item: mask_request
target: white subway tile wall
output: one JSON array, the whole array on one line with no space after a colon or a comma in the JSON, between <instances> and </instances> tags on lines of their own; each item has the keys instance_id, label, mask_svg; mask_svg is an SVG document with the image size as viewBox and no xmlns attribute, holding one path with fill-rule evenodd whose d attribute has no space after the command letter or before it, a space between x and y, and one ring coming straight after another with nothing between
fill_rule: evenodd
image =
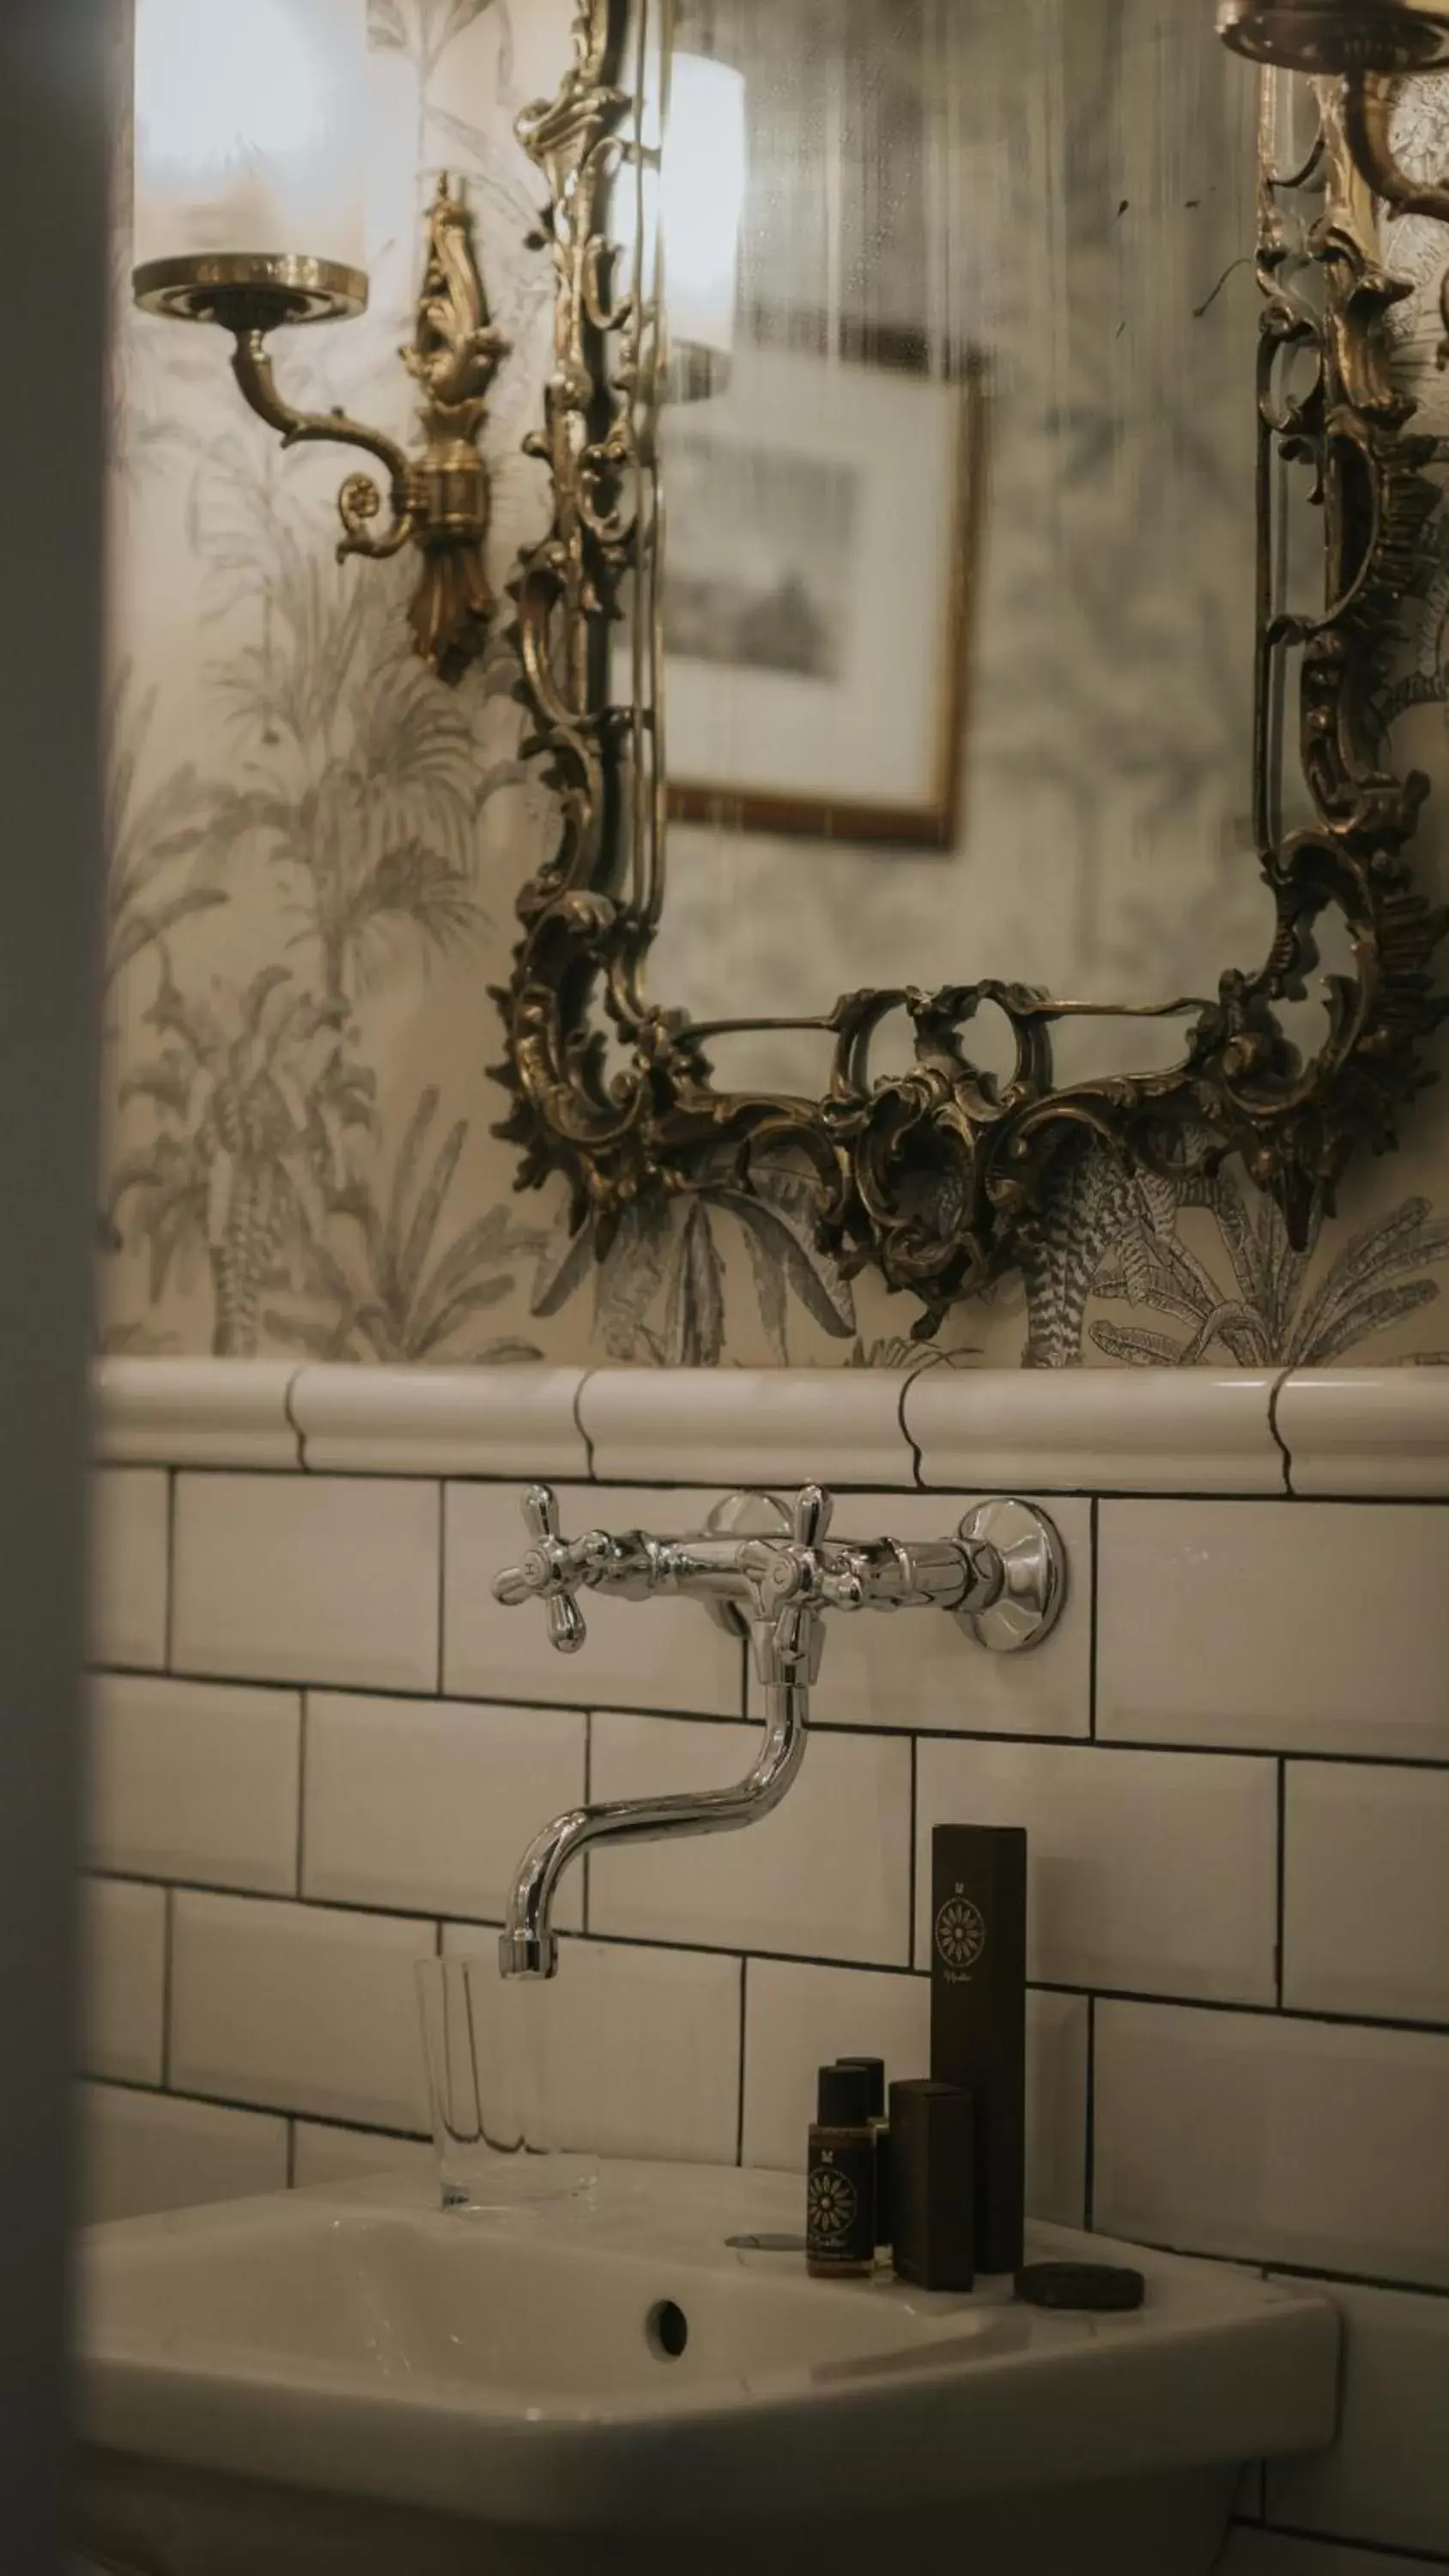
<instances>
[{"instance_id":1,"label":"white subway tile wall","mask_svg":"<svg viewBox=\"0 0 1449 2576\"><path fill-rule=\"evenodd\" d=\"M706 2163L733 2163L738 2152L743 1962L723 1953L568 1940L556 1981L512 1989L507 2000L495 1975L472 1987L480 2064L487 2066L504 2010L529 2029L528 2047L539 2054L546 2097L560 2138L590 2144L598 2153ZM493 1961L493 1945L470 1926L447 1926L448 1952Z\"/></svg>"},{"instance_id":2,"label":"white subway tile wall","mask_svg":"<svg viewBox=\"0 0 1449 2576\"><path fill-rule=\"evenodd\" d=\"M194 1675L432 1692L438 1681L442 1517L437 1486L424 1481L182 1474L177 1480L174 1547L173 1658L177 1670Z\"/></svg>"},{"instance_id":3,"label":"white subway tile wall","mask_svg":"<svg viewBox=\"0 0 1449 2576\"><path fill-rule=\"evenodd\" d=\"M95 1877L86 1882L83 1933L85 1977L81 2072L143 2085L160 2084L164 2066L168 1892L161 1886Z\"/></svg>"},{"instance_id":4,"label":"white subway tile wall","mask_svg":"<svg viewBox=\"0 0 1449 2576\"><path fill-rule=\"evenodd\" d=\"M1095 2012L1095 2216L1103 2231L1228 2256L1449 2289L1449 2034L1353 2025L1274 2014L1239 2014L1099 1999Z\"/></svg>"},{"instance_id":5,"label":"white subway tile wall","mask_svg":"<svg viewBox=\"0 0 1449 2576\"><path fill-rule=\"evenodd\" d=\"M94 1684L90 1719L87 1835L90 1865L101 1872L278 1894L296 1892L302 1695L294 1691L190 1683L150 1674L101 1676Z\"/></svg>"},{"instance_id":6,"label":"white subway tile wall","mask_svg":"<svg viewBox=\"0 0 1449 2576\"><path fill-rule=\"evenodd\" d=\"M1449 2024L1449 1771L1342 1764L1295 1763L1288 1766L1285 1838L1284 2001L1297 2009Z\"/></svg>"},{"instance_id":7,"label":"white subway tile wall","mask_svg":"<svg viewBox=\"0 0 1449 2576\"><path fill-rule=\"evenodd\" d=\"M1098 1715L1102 1736L1163 1744L1268 1746L1284 1750L1449 1761L1449 1513L1432 1505L1392 1506L1160 1502L1107 1501L1100 1505Z\"/></svg>"},{"instance_id":8,"label":"white subway tile wall","mask_svg":"<svg viewBox=\"0 0 1449 2576\"><path fill-rule=\"evenodd\" d=\"M435 2179L438 2167L432 2141L297 2119L292 2122L292 2186L299 2189L345 2184L386 2172L405 2171Z\"/></svg>"},{"instance_id":9,"label":"white subway tile wall","mask_svg":"<svg viewBox=\"0 0 1449 2576\"><path fill-rule=\"evenodd\" d=\"M814 1702L818 1722L925 1733L957 1731L1087 1738L1091 1726L1093 1581L1093 1505L1084 1499L1042 1498L1060 1533L1069 1560L1067 1599L1056 1629L1036 1652L1014 1656L963 1655L960 1628L949 1618L924 1621L904 1634L895 1615L865 1615L827 1653ZM835 1517L835 1533L867 1540L885 1535L915 1543L954 1538L978 1494L845 1496Z\"/></svg>"},{"instance_id":10,"label":"white subway tile wall","mask_svg":"<svg viewBox=\"0 0 1449 2576\"><path fill-rule=\"evenodd\" d=\"M1331 2533L1372 2534L1404 2548L1449 2554L1449 2300L1341 2286L1338 2295L1346 2327L1343 2417L1339 2442L1331 2453L1302 2461L1273 2463L1268 2470L1267 2497L1271 2519L1290 2528Z\"/></svg>"},{"instance_id":11,"label":"white subway tile wall","mask_svg":"<svg viewBox=\"0 0 1449 2576\"><path fill-rule=\"evenodd\" d=\"M93 1473L91 1489L91 1548L92 1564L90 1650L93 1662L108 1667L163 1668L167 1659L169 1520L171 1479L166 1470L148 1467L100 1467Z\"/></svg>"},{"instance_id":12,"label":"white subway tile wall","mask_svg":"<svg viewBox=\"0 0 1449 2576\"><path fill-rule=\"evenodd\" d=\"M416 1962L436 1952L436 1925L412 1919L216 1895L179 1893L175 1896L171 1980L171 2080L178 2091L400 2130L423 2131L427 2117L416 1991Z\"/></svg>"},{"instance_id":13,"label":"white subway tile wall","mask_svg":"<svg viewBox=\"0 0 1449 2576\"><path fill-rule=\"evenodd\" d=\"M908 1966L912 1760L908 1740L853 1732L818 1735L794 1787L771 1816L744 1832L610 1851L601 1846L589 1859L589 1926L594 1932L894 1966ZM728 1787L748 1776L761 1739L755 1727L599 1713L593 1720L592 1792L607 1801Z\"/></svg>"},{"instance_id":14,"label":"white subway tile wall","mask_svg":"<svg viewBox=\"0 0 1449 2576\"><path fill-rule=\"evenodd\" d=\"M83 2215L91 2223L138 2217L218 2200L261 2195L285 2188L288 2180L289 2128L284 2117L234 2109L166 2093L127 2089L115 2084L86 2084L81 2089L83 2160L81 2195Z\"/></svg>"},{"instance_id":15,"label":"white subway tile wall","mask_svg":"<svg viewBox=\"0 0 1449 2576\"><path fill-rule=\"evenodd\" d=\"M521 1852L544 1821L584 1801L589 1721L578 1711L376 1698L315 1692L308 1695L302 1835L302 1892L307 1898L417 1914L455 1914L482 1921L501 1921L509 1882ZM560 1898L559 1928L582 1927L582 1873Z\"/></svg>"},{"instance_id":16,"label":"white subway tile wall","mask_svg":"<svg viewBox=\"0 0 1449 2576\"><path fill-rule=\"evenodd\" d=\"M923 1741L918 1753L916 1962L928 1966L932 1829L958 1819L1026 1828L1029 1854L1029 1974L1042 1984L1258 2003L1274 2001L1277 1899L1278 1765L1258 1758L1123 1751L1107 1747Z\"/></svg>"},{"instance_id":17,"label":"white subway tile wall","mask_svg":"<svg viewBox=\"0 0 1449 2576\"><path fill-rule=\"evenodd\" d=\"M603 2149L797 2167L818 2063L846 2050L883 2053L894 2076L924 2071L929 2010L922 1923L934 1821L1021 1822L1031 1835L1030 2168L1034 2212L1123 2237L1320 2276L1342 2297L1349 2328L1343 2439L1335 2452L1247 2484L1227 2576L1362 2576L1449 2562L1449 1871L1449 1506L1374 1465L1364 1396L1317 1488L1376 1500L1289 1500L1260 1380L1201 1392L1175 1494L1165 1395L1154 1392L1148 1479L1094 1414L1054 1473L1048 1419L938 1370L910 1395L904 1468L879 1393L860 1395L843 1430L839 1528L920 1538L956 1526L990 1441L1046 1494L1069 1550L1072 1596L1061 1630L1041 1657L988 1664L945 1617L833 1622L803 1777L774 1818L742 1836L596 1856L565 1890L563 1972L547 1994L549 2063ZM100 1471L86 2038L89 2207L104 2215L429 2163L414 1965L440 1948L488 1954L511 1868L530 1833L579 1798L730 1782L756 1745L745 1651L692 1604L584 1604L591 1634L580 1657L552 1655L540 1613L497 1606L491 1581L525 1544L519 1508L533 1400L487 1389L468 1418L411 1409L395 1385L375 1434L356 1378L304 1370L289 1400L308 1471L215 1472L178 1426L176 1459ZM679 1440L659 1384L635 1420L624 1378L546 1389L565 1529L698 1526L719 1491L673 1483L716 1453ZM809 1402L765 1424L763 1385L719 1381L689 1392L702 1421L725 1399L737 1455L829 1477Z\"/></svg>"},{"instance_id":18,"label":"white subway tile wall","mask_svg":"<svg viewBox=\"0 0 1449 2576\"><path fill-rule=\"evenodd\" d=\"M729 1717L742 1714L744 1647L691 1602L677 1598L653 1601L643 1619L636 1604L590 1598L584 1604L589 1633L585 1659L561 1657L550 1648L541 1607L504 1608L493 1597L494 1577L517 1562L529 1546L521 1511L525 1486L471 1483L447 1486L445 1528L444 1689L456 1696L571 1703L583 1687L593 1706ZM601 1526L617 1533L640 1527L674 1535L698 1532L723 1494L717 1490L670 1490L652 1495L597 1486L557 1488L562 1529L571 1538Z\"/></svg>"}]
</instances>

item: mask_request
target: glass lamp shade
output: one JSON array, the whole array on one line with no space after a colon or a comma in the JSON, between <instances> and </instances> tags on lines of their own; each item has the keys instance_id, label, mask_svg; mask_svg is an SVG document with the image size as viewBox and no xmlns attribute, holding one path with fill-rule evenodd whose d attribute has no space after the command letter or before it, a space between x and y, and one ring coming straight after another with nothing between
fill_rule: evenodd
<instances>
[{"instance_id":1,"label":"glass lamp shade","mask_svg":"<svg viewBox=\"0 0 1449 2576\"><path fill-rule=\"evenodd\" d=\"M143 305L189 318L213 318L226 299L251 298L278 318L300 320L358 311L366 304L364 146L367 0L135 0L135 292Z\"/></svg>"},{"instance_id":2,"label":"glass lamp shade","mask_svg":"<svg viewBox=\"0 0 1449 2576\"><path fill-rule=\"evenodd\" d=\"M1310 74L1335 74L1353 71L1401 72L1449 63L1449 7L1440 0L1219 0L1218 32L1229 46L1253 59Z\"/></svg>"},{"instance_id":3,"label":"glass lamp shade","mask_svg":"<svg viewBox=\"0 0 1449 2576\"><path fill-rule=\"evenodd\" d=\"M671 346L678 357L689 351L727 358L734 345L741 234L748 176L745 76L714 58L680 52L672 62L667 129L663 145L660 196L665 300Z\"/></svg>"}]
</instances>

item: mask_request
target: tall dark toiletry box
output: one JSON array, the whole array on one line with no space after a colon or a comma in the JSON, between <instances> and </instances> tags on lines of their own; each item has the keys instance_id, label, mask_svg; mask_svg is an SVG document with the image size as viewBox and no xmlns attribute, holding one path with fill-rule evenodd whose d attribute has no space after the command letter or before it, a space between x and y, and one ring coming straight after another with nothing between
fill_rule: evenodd
<instances>
[{"instance_id":1,"label":"tall dark toiletry box","mask_svg":"<svg viewBox=\"0 0 1449 2576\"><path fill-rule=\"evenodd\" d=\"M931 1939L931 2078L967 2091L974 2102L975 2259L979 2273L1012 2273L1022 2264L1025 2179L1025 2048L1027 1836L1023 1829L945 1825L933 1832Z\"/></svg>"}]
</instances>

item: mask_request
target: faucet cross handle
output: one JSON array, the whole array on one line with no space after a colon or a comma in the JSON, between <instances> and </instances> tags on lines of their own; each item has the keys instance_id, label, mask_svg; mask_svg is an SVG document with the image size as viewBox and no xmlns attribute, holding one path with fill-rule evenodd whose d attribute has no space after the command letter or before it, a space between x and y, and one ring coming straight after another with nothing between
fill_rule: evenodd
<instances>
[{"instance_id":1,"label":"faucet cross handle","mask_svg":"<svg viewBox=\"0 0 1449 2576\"><path fill-rule=\"evenodd\" d=\"M740 1565L750 1585L760 1622L772 1631L773 1660L785 1671L805 1670L812 1680L820 1659L820 1615L827 1606L858 1606L843 1596L849 1588L825 1552L834 1506L834 1496L817 1484L801 1488L791 1507L789 1538L748 1540L741 1551Z\"/></svg>"},{"instance_id":2,"label":"faucet cross handle","mask_svg":"<svg viewBox=\"0 0 1449 2576\"><path fill-rule=\"evenodd\" d=\"M762 1616L772 1617L791 1605L819 1606L832 1597L835 1572L823 1553L834 1509L834 1497L822 1487L810 1484L797 1493L790 1510L790 1536L748 1539L741 1550L740 1563L752 1586Z\"/></svg>"},{"instance_id":3,"label":"faucet cross handle","mask_svg":"<svg viewBox=\"0 0 1449 2576\"><path fill-rule=\"evenodd\" d=\"M551 1646L563 1654L577 1653L586 1642L586 1625L575 1596L587 1584L592 1556L591 1540L567 1541L562 1536L556 1495L548 1485L539 1484L528 1489L521 1504L526 1528L534 1543L517 1566L500 1575L494 1585L494 1596L503 1606L517 1606L535 1597L544 1603Z\"/></svg>"}]
</instances>

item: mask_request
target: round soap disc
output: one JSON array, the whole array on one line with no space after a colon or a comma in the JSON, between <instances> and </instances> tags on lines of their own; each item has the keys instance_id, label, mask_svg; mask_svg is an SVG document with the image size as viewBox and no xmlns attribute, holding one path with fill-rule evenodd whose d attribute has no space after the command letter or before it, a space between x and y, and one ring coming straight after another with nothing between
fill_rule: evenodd
<instances>
[{"instance_id":1,"label":"round soap disc","mask_svg":"<svg viewBox=\"0 0 1449 2576\"><path fill-rule=\"evenodd\" d=\"M1017 2298L1045 2309L1082 2312L1124 2312L1139 2309L1145 2302L1145 2282L1143 2274L1125 2267L1070 2262L1044 2263L1025 2266L1014 2277Z\"/></svg>"}]
</instances>

